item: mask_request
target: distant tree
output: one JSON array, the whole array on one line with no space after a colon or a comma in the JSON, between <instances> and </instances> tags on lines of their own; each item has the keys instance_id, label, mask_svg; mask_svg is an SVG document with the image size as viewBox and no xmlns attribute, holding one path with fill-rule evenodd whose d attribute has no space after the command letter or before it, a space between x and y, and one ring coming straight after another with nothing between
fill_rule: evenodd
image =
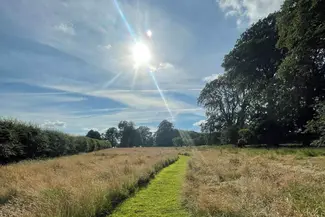
<instances>
[{"instance_id":1,"label":"distant tree","mask_svg":"<svg viewBox=\"0 0 325 217\"><path fill-rule=\"evenodd\" d=\"M179 147L181 147L185 145L185 144L182 138L180 137L176 137L172 139L174 146Z\"/></svg>"},{"instance_id":2,"label":"distant tree","mask_svg":"<svg viewBox=\"0 0 325 217\"><path fill-rule=\"evenodd\" d=\"M149 127L145 126L141 126L136 130L138 133L140 138L141 144L140 142L141 146L147 146L145 147L152 146L153 146L153 133L151 132Z\"/></svg>"},{"instance_id":3,"label":"distant tree","mask_svg":"<svg viewBox=\"0 0 325 217\"><path fill-rule=\"evenodd\" d=\"M134 123L130 121L131 122L125 121L121 121L118 125L118 126L120 133L121 138L120 141L120 147L131 147L135 146L137 142L136 140L137 132L136 132Z\"/></svg>"},{"instance_id":4,"label":"distant tree","mask_svg":"<svg viewBox=\"0 0 325 217\"><path fill-rule=\"evenodd\" d=\"M100 140L101 138L101 136L99 132L97 131L91 130L87 133L86 137L87 137Z\"/></svg>"},{"instance_id":5,"label":"distant tree","mask_svg":"<svg viewBox=\"0 0 325 217\"><path fill-rule=\"evenodd\" d=\"M173 141L171 140L179 135L177 131L174 129L174 125L170 122L166 120L163 120L159 125L157 130L155 134L155 145L158 146L173 146Z\"/></svg>"},{"instance_id":6,"label":"distant tree","mask_svg":"<svg viewBox=\"0 0 325 217\"><path fill-rule=\"evenodd\" d=\"M116 147L118 144L118 142L120 138L120 134L117 128L113 127L112 127L108 129L107 130L104 135L104 139L110 142L112 146Z\"/></svg>"}]
</instances>

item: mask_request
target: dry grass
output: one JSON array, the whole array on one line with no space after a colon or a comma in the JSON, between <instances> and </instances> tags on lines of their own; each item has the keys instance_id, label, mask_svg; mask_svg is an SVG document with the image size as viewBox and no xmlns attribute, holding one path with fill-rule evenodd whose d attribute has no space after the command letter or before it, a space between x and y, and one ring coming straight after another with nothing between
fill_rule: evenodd
<instances>
[{"instance_id":1,"label":"dry grass","mask_svg":"<svg viewBox=\"0 0 325 217\"><path fill-rule=\"evenodd\" d=\"M282 155L275 151L257 151L242 149L229 149L217 149L199 150L193 151L193 156L189 163L184 192L185 203L195 216L227 216L231 217L252 216L260 217L265 216L271 217L290 216L295 217L309 216L313 217L320 216L325 216L325 157L303 157L292 154Z\"/></svg>"},{"instance_id":2,"label":"dry grass","mask_svg":"<svg viewBox=\"0 0 325 217\"><path fill-rule=\"evenodd\" d=\"M150 177L155 171L159 170L168 159L176 159L178 150L170 148L133 148L128 149L113 149L100 151L91 153L59 158L43 161L29 161L0 167L0 217L41 216L58 216L62 217L73 216L99 216L104 215L107 210L111 210L116 203L128 196L129 193L135 190L136 186Z\"/></svg>"}]
</instances>

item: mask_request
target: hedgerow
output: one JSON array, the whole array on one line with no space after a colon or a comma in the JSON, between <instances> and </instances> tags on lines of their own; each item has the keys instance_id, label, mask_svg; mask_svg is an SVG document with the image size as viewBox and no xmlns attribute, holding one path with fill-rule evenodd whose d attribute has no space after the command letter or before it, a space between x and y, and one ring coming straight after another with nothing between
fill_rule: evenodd
<instances>
[{"instance_id":1,"label":"hedgerow","mask_svg":"<svg viewBox=\"0 0 325 217\"><path fill-rule=\"evenodd\" d=\"M83 136L74 136L54 130L43 129L38 126L33 124L29 124L15 120L0 119L0 164L3 164L28 159L55 157L75 154L83 152L89 152L112 147L109 141L93 139Z\"/></svg>"}]
</instances>

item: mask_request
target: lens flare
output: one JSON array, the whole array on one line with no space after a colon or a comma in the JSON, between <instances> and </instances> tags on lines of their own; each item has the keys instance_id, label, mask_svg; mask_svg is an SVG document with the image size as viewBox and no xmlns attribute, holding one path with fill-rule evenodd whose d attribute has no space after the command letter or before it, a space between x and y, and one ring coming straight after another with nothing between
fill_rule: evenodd
<instances>
[{"instance_id":1,"label":"lens flare","mask_svg":"<svg viewBox=\"0 0 325 217\"><path fill-rule=\"evenodd\" d=\"M146 33L149 38L153 37L152 36L152 31L150 30L149 29Z\"/></svg>"},{"instance_id":2,"label":"lens flare","mask_svg":"<svg viewBox=\"0 0 325 217\"><path fill-rule=\"evenodd\" d=\"M149 63L151 59L151 54L149 49L144 43L138 42L137 42L132 49L133 58L135 62L136 66L138 66L145 65Z\"/></svg>"},{"instance_id":3,"label":"lens flare","mask_svg":"<svg viewBox=\"0 0 325 217\"><path fill-rule=\"evenodd\" d=\"M117 0L114 0L115 6L121 17L124 22L127 29L136 44L132 50L133 52L133 57L136 64L136 70L139 66L140 65L145 65L143 64L149 65L149 61L151 60L151 54L149 49L145 44L141 43L138 42L138 39L136 35L123 12ZM174 118L171 110L168 105L168 103L164 96L164 95L159 86L155 76L153 72L150 70L149 72L165 105L171 117L172 121L174 121ZM151 30L146 31L148 38L151 38L152 34ZM137 73L137 71L134 72Z\"/></svg>"}]
</instances>

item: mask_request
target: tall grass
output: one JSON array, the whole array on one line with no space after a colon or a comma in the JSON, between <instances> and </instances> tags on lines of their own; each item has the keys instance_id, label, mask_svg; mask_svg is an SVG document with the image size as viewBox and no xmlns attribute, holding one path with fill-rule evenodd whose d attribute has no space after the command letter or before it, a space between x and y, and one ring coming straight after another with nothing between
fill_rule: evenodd
<instances>
[{"instance_id":1,"label":"tall grass","mask_svg":"<svg viewBox=\"0 0 325 217\"><path fill-rule=\"evenodd\" d=\"M0 119L0 164L29 159L50 157L54 157L74 154L82 152L90 152L111 147L111 145L108 141L92 139L82 136L72 136L61 132L50 130L45 130L35 125L22 122L15 120Z\"/></svg>"},{"instance_id":2,"label":"tall grass","mask_svg":"<svg viewBox=\"0 0 325 217\"><path fill-rule=\"evenodd\" d=\"M69 156L40 161L26 161L15 164L0 166L0 217L46 217L50 216L63 217L80 217L105 216L114 209L114 207L131 194L136 191L139 186L144 185L161 169L174 161L178 158L178 150L170 148L128 148L124 149L112 149L99 151L91 153Z\"/></svg>"},{"instance_id":3,"label":"tall grass","mask_svg":"<svg viewBox=\"0 0 325 217\"><path fill-rule=\"evenodd\" d=\"M259 216L275 217L286 216L298 217L303 216L325 216L325 157L322 157L322 152L312 149L298 150L290 151L286 149L281 151L277 150L267 150L222 148L220 149L209 149L194 151L192 159L190 160L184 190L185 203L195 216Z\"/></svg>"}]
</instances>

